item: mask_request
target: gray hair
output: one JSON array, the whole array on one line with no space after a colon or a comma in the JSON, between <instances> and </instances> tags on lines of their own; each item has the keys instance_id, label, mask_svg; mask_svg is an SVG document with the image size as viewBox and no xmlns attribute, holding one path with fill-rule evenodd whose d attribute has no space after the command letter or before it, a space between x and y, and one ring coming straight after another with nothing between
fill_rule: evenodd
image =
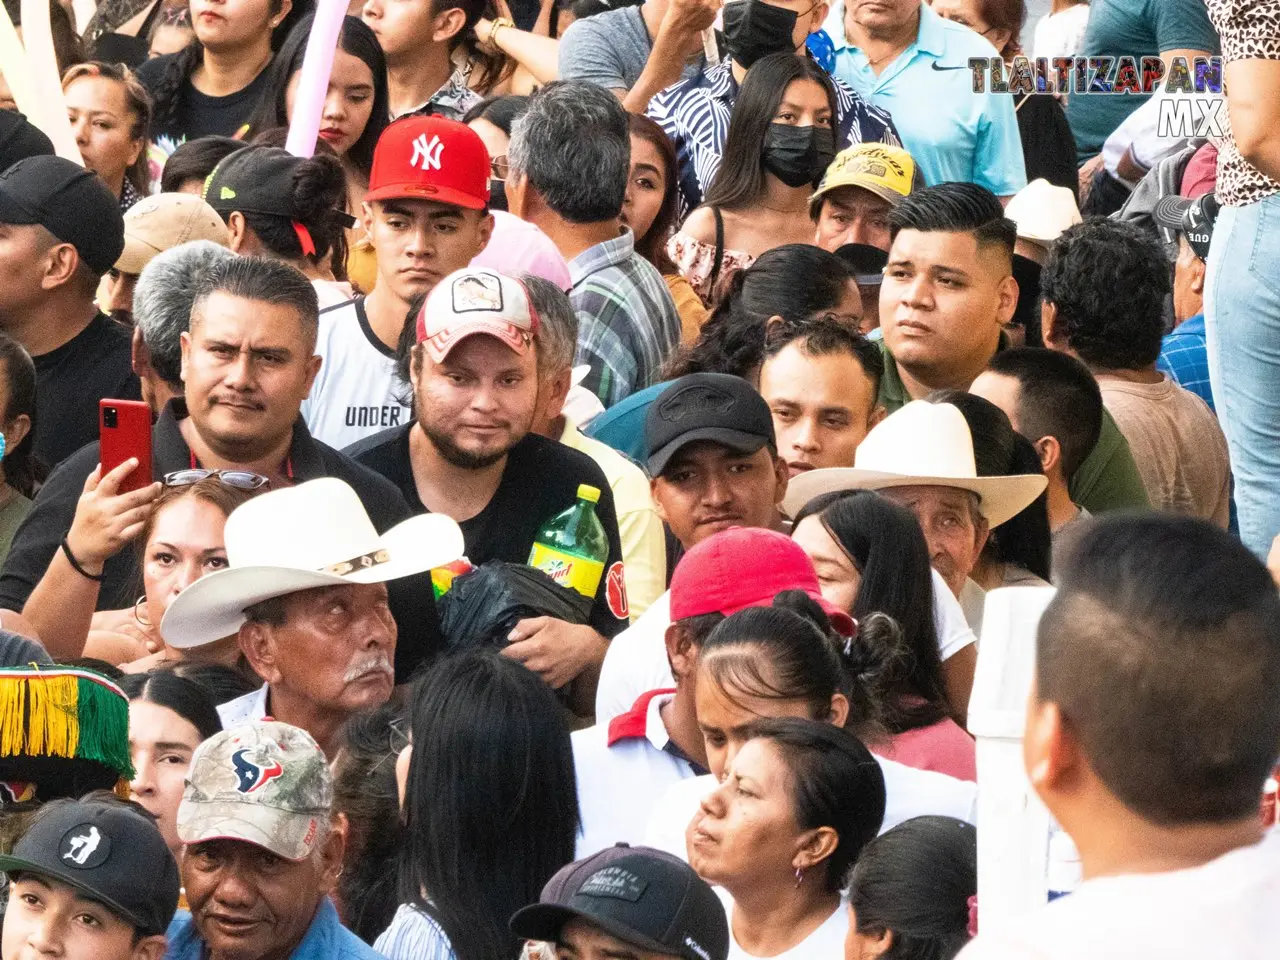
<instances>
[{"instance_id":1,"label":"gray hair","mask_svg":"<svg viewBox=\"0 0 1280 960\"><path fill-rule=\"evenodd\" d=\"M530 304L540 320L535 340L539 377L545 380L555 377L572 366L575 356L578 327L578 320L572 304L567 295L552 282L534 275L526 275L521 278L528 293Z\"/></svg>"},{"instance_id":2,"label":"gray hair","mask_svg":"<svg viewBox=\"0 0 1280 960\"><path fill-rule=\"evenodd\" d=\"M196 322L202 303L215 293L224 293L231 296L294 309L297 313L308 341L304 348L308 355L314 352L318 331L319 304L316 291L311 282L298 270L285 262L269 258L236 256L217 264L206 273L196 292L195 301L192 306L192 322Z\"/></svg>"},{"instance_id":3,"label":"gray hair","mask_svg":"<svg viewBox=\"0 0 1280 960\"><path fill-rule=\"evenodd\" d=\"M236 256L225 248L206 239L182 244L160 253L143 268L136 285L133 303L134 321L149 352L152 369L173 389L182 392L180 334L188 329L197 290L205 275L215 266Z\"/></svg>"},{"instance_id":4,"label":"gray hair","mask_svg":"<svg viewBox=\"0 0 1280 960\"><path fill-rule=\"evenodd\" d=\"M627 115L616 95L594 84L580 81L557 81L546 85L532 95L528 108L513 124L507 158L512 175L524 175L552 211L570 223L596 223L617 217L622 209L630 166L630 136Z\"/></svg>"}]
</instances>

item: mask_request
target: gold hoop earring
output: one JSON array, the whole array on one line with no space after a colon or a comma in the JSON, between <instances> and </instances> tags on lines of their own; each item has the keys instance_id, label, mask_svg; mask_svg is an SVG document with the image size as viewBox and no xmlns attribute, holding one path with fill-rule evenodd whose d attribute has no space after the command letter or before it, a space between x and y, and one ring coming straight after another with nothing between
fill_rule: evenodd
<instances>
[{"instance_id":1,"label":"gold hoop earring","mask_svg":"<svg viewBox=\"0 0 1280 960\"><path fill-rule=\"evenodd\" d=\"M138 598L133 606L133 614L134 618L141 626L149 628L151 625L149 621L143 618L139 611L140 605L144 604L146 600L145 594Z\"/></svg>"}]
</instances>

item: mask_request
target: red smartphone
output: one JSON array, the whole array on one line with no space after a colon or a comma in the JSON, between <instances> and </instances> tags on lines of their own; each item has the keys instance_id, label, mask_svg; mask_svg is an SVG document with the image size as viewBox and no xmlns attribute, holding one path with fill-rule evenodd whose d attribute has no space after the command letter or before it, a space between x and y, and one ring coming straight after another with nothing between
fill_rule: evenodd
<instances>
[{"instance_id":1,"label":"red smartphone","mask_svg":"<svg viewBox=\"0 0 1280 960\"><path fill-rule=\"evenodd\" d=\"M129 400L102 399L99 406L100 422L100 460L103 476L130 458L138 459L138 467L129 473L119 488L120 493L134 491L152 483L151 414L149 406L145 402Z\"/></svg>"}]
</instances>

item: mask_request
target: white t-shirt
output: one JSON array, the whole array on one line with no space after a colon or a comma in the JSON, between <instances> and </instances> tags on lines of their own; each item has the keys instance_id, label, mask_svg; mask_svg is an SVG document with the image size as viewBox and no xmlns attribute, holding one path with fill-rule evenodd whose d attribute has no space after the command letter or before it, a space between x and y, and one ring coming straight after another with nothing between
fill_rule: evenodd
<instances>
[{"instance_id":1,"label":"white t-shirt","mask_svg":"<svg viewBox=\"0 0 1280 960\"><path fill-rule=\"evenodd\" d=\"M411 415L407 402L408 388L396 377L394 352L381 342L370 326L364 307L364 297L358 298L320 312L316 352L324 360L309 395L302 405L301 413L313 437L339 450L382 430L409 422Z\"/></svg>"},{"instance_id":2,"label":"white t-shirt","mask_svg":"<svg viewBox=\"0 0 1280 960\"><path fill-rule=\"evenodd\" d=\"M674 683L667 658L665 642L666 628L671 625L669 591L663 593L641 617L611 641L602 666L597 691L595 714L598 723L604 723L629 709L640 695L650 690L673 687ZM940 658L945 661L969 644L976 643L976 636L967 623L961 606L938 573L931 570L933 581L933 604L935 625L938 636Z\"/></svg>"},{"instance_id":3,"label":"white t-shirt","mask_svg":"<svg viewBox=\"0 0 1280 960\"><path fill-rule=\"evenodd\" d=\"M1080 4L1068 8L1056 14L1047 15L1037 22L1034 31L1031 56L1038 58L1043 57L1049 59L1081 55L1085 51L1083 43L1089 16L1088 4Z\"/></svg>"},{"instance_id":4,"label":"white t-shirt","mask_svg":"<svg viewBox=\"0 0 1280 960\"><path fill-rule=\"evenodd\" d=\"M948 816L977 825L977 785L933 771L920 770L876 755L885 780L886 807L881 829L881 834L907 820L924 815ZM708 774L675 783L656 804L645 834L645 844L687 860L685 832L705 796L717 787L714 775Z\"/></svg>"},{"instance_id":5,"label":"white t-shirt","mask_svg":"<svg viewBox=\"0 0 1280 960\"><path fill-rule=\"evenodd\" d=\"M841 960L844 956L844 945L849 925L849 913L847 904L842 900L836 911L802 941L790 949L772 956L769 960ZM757 960L756 956L745 951L733 937L731 925L728 960ZM723 888L714 888L725 906L727 915L732 918L733 900Z\"/></svg>"},{"instance_id":6,"label":"white t-shirt","mask_svg":"<svg viewBox=\"0 0 1280 960\"><path fill-rule=\"evenodd\" d=\"M961 960L1129 960L1136 957L1164 960L1202 960L1207 957L1235 960L1271 960L1280 948L1280 832L1273 829L1260 844L1236 850L1200 867L1164 873L1108 877L1085 882L1073 892L1032 913L1000 937L981 935L959 954Z\"/></svg>"},{"instance_id":7,"label":"white t-shirt","mask_svg":"<svg viewBox=\"0 0 1280 960\"><path fill-rule=\"evenodd\" d=\"M670 739L660 713L661 706L672 699L673 693L642 696L633 709L608 723L577 731L571 734L581 820L581 826L574 859L581 859L622 841L636 846L643 842L646 827L655 806L671 785L696 775L689 762L667 750Z\"/></svg>"}]
</instances>

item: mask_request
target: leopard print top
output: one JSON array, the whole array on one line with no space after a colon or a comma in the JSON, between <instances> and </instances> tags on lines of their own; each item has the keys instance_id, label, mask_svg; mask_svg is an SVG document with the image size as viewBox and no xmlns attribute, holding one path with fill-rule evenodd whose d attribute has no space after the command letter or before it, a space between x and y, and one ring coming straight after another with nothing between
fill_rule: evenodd
<instances>
[{"instance_id":1,"label":"leopard print top","mask_svg":"<svg viewBox=\"0 0 1280 960\"><path fill-rule=\"evenodd\" d=\"M1210 19L1220 35L1224 63L1245 59L1280 60L1280 0L1205 0ZM1221 203L1237 206L1251 203L1280 192L1280 182L1260 172L1240 155L1227 121L1227 139L1220 149L1215 193Z\"/></svg>"}]
</instances>

